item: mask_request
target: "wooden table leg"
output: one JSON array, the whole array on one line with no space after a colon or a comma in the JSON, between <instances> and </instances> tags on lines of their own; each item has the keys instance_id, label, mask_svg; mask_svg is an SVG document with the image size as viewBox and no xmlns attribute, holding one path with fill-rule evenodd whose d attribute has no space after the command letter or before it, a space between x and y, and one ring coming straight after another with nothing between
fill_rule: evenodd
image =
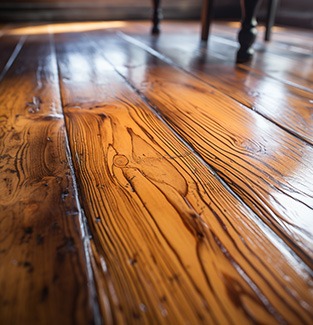
<instances>
[{"instance_id":1,"label":"wooden table leg","mask_svg":"<svg viewBox=\"0 0 313 325\"><path fill-rule=\"evenodd\" d=\"M159 24L162 17L162 11L160 7L160 4L161 0L152 0L153 2L153 12L152 21L153 25L152 30L151 29L152 34L159 34L160 32Z\"/></svg>"},{"instance_id":2,"label":"wooden table leg","mask_svg":"<svg viewBox=\"0 0 313 325\"><path fill-rule=\"evenodd\" d=\"M202 27L201 34L201 40L203 41L207 41L208 39L209 31L211 23L213 16L213 6L214 0L203 0L201 15L201 23Z\"/></svg>"},{"instance_id":3,"label":"wooden table leg","mask_svg":"<svg viewBox=\"0 0 313 325\"><path fill-rule=\"evenodd\" d=\"M256 25L257 27L256 14L257 8L260 0L241 0L242 20L241 25L241 29L238 35L238 39L240 47L237 53L237 63L242 63L251 60L253 55L253 51L252 46L256 38L257 32Z\"/></svg>"},{"instance_id":4,"label":"wooden table leg","mask_svg":"<svg viewBox=\"0 0 313 325\"><path fill-rule=\"evenodd\" d=\"M274 24L277 6L278 4L278 0L269 0L268 3L267 13L266 24L265 41L270 41L271 35L271 31L272 27Z\"/></svg>"}]
</instances>

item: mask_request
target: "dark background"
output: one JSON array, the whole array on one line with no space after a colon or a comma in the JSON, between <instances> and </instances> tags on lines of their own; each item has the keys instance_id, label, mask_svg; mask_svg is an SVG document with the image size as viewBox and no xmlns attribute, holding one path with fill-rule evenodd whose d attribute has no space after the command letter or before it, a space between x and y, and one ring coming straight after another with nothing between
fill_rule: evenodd
<instances>
[{"instance_id":1,"label":"dark background","mask_svg":"<svg viewBox=\"0 0 313 325\"><path fill-rule=\"evenodd\" d=\"M0 21L59 21L92 20L115 20L138 19L149 19L151 15L152 0L37 0L0 0ZM303 27L313 29L313 0L280 0L277 11L276 20L276 24L282 25ZM200 15L202 0L162 0L163 15L165 19L198 19ZM214 11L215 9L215 19L225 19L240 20L240 0L215 0ZM268 0L263 0L258 16L260 23L264 20Z\"/></svg>"}]
</instances>

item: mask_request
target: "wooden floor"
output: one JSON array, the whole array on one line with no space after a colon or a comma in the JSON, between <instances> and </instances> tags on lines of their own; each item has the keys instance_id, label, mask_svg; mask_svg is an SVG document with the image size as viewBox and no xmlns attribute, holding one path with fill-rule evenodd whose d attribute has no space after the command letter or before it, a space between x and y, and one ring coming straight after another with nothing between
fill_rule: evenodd
<instances>
[{"instance_id":1,"label":"wooden floor","mask_svg":"<svg viewBox=\"0 0 313 325\"><path fill-rule=\"evenodd\" d=\"M89 23L1 25L0 34L0 324L7 324L265 324L313 324L313 45L310 31L274 27L273 42L264 44L261 27L254 60L249 64L235 65L237 23L214 23L208 47L199 42L199 24L192 22L162 22L162 35L156 38L149 35L149 22L95 22Z\"/></svg>"}]
</instances>

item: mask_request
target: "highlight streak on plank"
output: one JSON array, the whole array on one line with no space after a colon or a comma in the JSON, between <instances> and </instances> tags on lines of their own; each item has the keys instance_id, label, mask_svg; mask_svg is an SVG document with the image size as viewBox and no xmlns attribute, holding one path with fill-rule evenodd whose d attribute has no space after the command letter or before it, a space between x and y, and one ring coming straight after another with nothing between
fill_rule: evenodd
<instances>
[{"instance_id":1,"label":"highlight streak on plank","mask_svg":"<svg viewBox=\"0 0 313 325\"><path fill-rule=\"evenodd\" d=\"M313 156L313 148L309 145L284 131L263 118L214 89L185 73L166 64L146 53L141 49L123 41L114 41L110 42L97 39L97 48L103 53L122 75L144 95L180 136L188 141L195 149L219 174L231 187L259 216L274 231L302 258L312 266L313 249L313 231L312 227L313 205L313 168L312 164ZM131 53L127 57L120 53Z\"/></svg>"},{"instance_id":2,"label":"highlight streak on plank","mask_svg":"<svg viewBox=\"0 0 313 325\"><path fill-rule=\"evenodd\" d=\"M259 221L255 214L225 188L208 167L191 152L122 80L102 56L103 47L95 48L84 39L57 35L56 39L62 97L73 158L86 213L94 240L93 252L96 257L93 264L103 316L115 323L127 323L140 322L146 324L159 323L174 324L187 322L192 323L248 324L252 322L271 323L289 321L309 324L313 314L312 297L311 271L301 260L297 259L287 246L279 241L273 233ZM126 44L122 51L116 52L110 46L105 50L107 55L123 57L128 48ZM152 72L145 67L143 74Z\"/></svg>"},{"instance_id":3,"label":"highlight streak on plank","mask_svg":"<svg viewBox=\"0 0 313 325\"><path fill-rule=\"evenodd\" d=\"M39 37L29 37L27 43L0 85L0 261L0 324L87 324L93 321L88 285L92 285L86 271L85 258L79 219L79 214L66 147L66 137L63 117L60 104L56 63L49 40L47 35Z\"/></svg>"}]
</instances>

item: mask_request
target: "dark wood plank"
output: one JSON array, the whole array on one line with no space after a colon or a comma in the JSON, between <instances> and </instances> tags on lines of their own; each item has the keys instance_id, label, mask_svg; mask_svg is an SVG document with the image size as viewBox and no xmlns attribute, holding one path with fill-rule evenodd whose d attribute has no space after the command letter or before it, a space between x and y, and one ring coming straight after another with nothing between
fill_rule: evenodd
<instances>
[{"instance_id":1,"label":"dark wood plank","mask_svg":"<svg viewBox=\"0 0 313 325\"><path fill-rule=\"evenodd\" d=\"M260 34L260 39L255 45L256 51L256 55L251 63L242 65L248 69L263 73L282 82L302 88L312 92L313 73L312 72L312 53L311 39L308 37L306 38L309 45L308 50L302 53L276 48L271 45L277 42L264 43ZM238 48L237 34L239 26L237 23L234 28L224 27L222 30L219 24L213 24L208 45L208 51L212 54L221 57L226 61L235 63L236 52ZM191 37L190 46L193 44L199 45L199 40L200 34L198 25L191 22L184 22L181 33L174 43L179 47L180 39L186 35ZM165 34L173 34L178 36L176 30L179 23L171 22L162 22L163 32L161 38ZM134 31L145 34L139 23L131 28L128 32ZM301 64L298 63L300 58Z\"/></svg>"},{"instance_id":2,"label":"dark wood plank","mask_svg":"<svg viewBox=\"0 0 313 325\"><path fill-rule=\"evenodd\" d=\"M313 173L311 161L313 156L313 148L255 113L206 84L146 53L141 49L124 41L110 41L103 36L101 40L97 38L95 45L110 61L123 76L143 94L174 129L207 161L232 188L259 216L270 227L280 236L303 258L310 264L312 256L312 229L311 220L313 212L313 181L312 177ZM115 53L129 53L129 55L115 55Z\"/></svg>"},{"instance_id":3,"label":"dark wood plank","mask_svg":"<svg viewBox=\"0 0 313 325\"><path fill-rule=\"evenodd\" d=\"M313 53L296 53L283 49L279 49L271 47L271 43L256 42L255 46L256 54L251 62L246 64L247 68L257 70L288 84L291 84L300 88L304 88L312 92L313 73L312 72L312 63ZM223 33L223 36L214 36L211 38L211 42L216 43L215 42L223 44L223 51L220 53L220 48L216 48L219 50L216 52L231 61L233 53L237 50L237 42L232 36L226 37ZM299 60L301 60L301 64L299 66Z\"/></svg>"},{"instance_id":4,"label":"dark wood plank","mask_svg":"<svg viewBox=\"0 0 313 325\"><path fill-rule=\"evenodd\" d=\"M167 35L165 31L157 40L147 35L144 36L136 34L122 36L128 41L144 49L152 54L157 55L160 53L166 57L164 58L159 54L160 59L166 60L170 59L174 65L175 64L244 105L252 109L281 127L303 139L313 145L312 120L312 116L311 112L313 105L311 101L312 97L312 93L278 81L257 71L253 71L246 69L243 65L237 66L230 62L216 57L210 53L211 49L206 50L200 47L198 43L192 35L180 35L179 42L176 42L177 37L174 33Z\"/></svg>"},{"instance_id":5,"label":"dark wood plank","mask_svg":"<svg viewBox=\"0 0 313 325\"><path fill-rule=\"evenodd\" d=\"M309 53L294 53L285 49L277 49L270 51L271 47L270 44L264 43L255 43L255 49L257 54L251 64L246 65L250 68L260 71L283 82L307 89L313 93L312 85L313 79L312 66L313 52ZM220 38L216 37L215 40L225 42ZM301 61L301 65L299 67L299 61ZM234 41L234 46L237 46Z\"/></svg>"},{"instance_id":6,"label":"dark wood plank","mask_svg":"<svg viewBox=\"0 0 313 325\"><path fill-rule=\"evenodd\" d=\"M185 322L196 323L219 323L223 324L261 322L270 323L287 321L309 323L312 317L312 293L308 281L310 270L235 194L219 180L214 171L193 153L147 106L103 57L104 52L121 73L127 75L127 81L141 84L141 89L160 109L181 135L180 129L174 125L172 118L182 123L183 110L191 98L198 99L192 109L201 113L201 94L208 94L203 84L193 80L192 84L187 83L191 77L167 66L158 66L158 60L122 41L112 41L102 33L103 45L81 37L56 35L62 98L64 106L71 150L86 213L94 240L94 256L93 265L104 318L115 323L131 323L136 322L173 324ZM244 131L234 130L234 135L222 127L222 121L208 124L219 139L213 141L229 156L224 160L228 170L238 176L245 168L252 169L253 186L266 186L267 182L259 178L264 141L259 146L260 140L255 133L248 113L243 122L236 125L244 127ZM198 127L187 131L201 145L204 141L201 136L211 137ZM199 122L211 114L208 106L205 114L186 112ZM278 221L296 238L296 231L284 220ZM209 148L208 154L219 163L219 154L215 148ZM281 142L280 131L265 123ZM275 172L263 161L268 173L272 175L276 187ZM256 167L251 166L252 152L257 154ZM266 150L274 150L274 144L269 137ZM249 141L243 136L248 130L253 138ZM242 114L235 105L237 120ZM230 100L219 96L225 105ZM278 159L272 151L269 158ZM238 167L232 159L244 165ZM175 82L169 78L173 71ZM192 126L193 122L184 118ZM270 177L263 172L262 177ZM302 208L311 211L300 203ZM209 95L215 97L213 90Z\"/></svg>"},{"instance_id":7,"label":"dark wood plank","mask_svg":"<svg viewBox=\"0 0 313 325\"><path fill-rule=\"evenodd\" d=\"M271 42L267 43L270 50L277 48L276 49L288 48L288 50L291 54L294 53L312 54L313 47L312 42L312 30L292 27L274 26L272 29L272 37ZM234 39L234 36L240 27L240 22L215 22L213 26L213 33L219 36L225 37ZM265 26L259 25L258 30L257 42L264 45L264 40Z\"/></svg>"},{"instance_id":8,"label":"dark wood plank","mask_svg":"<svg viewBox=\"0 0 313 325\"><path fill-rule=\"evenodd\" d=\"M83 244L81 214L77 201L77 195L74 187L66 144L67 141L60 101L56 61L48 35L29 37L25 46L0 84L0 228L0 324L91 324L94 319L91 301L92 280L87 271L84 245L88 245L88 236Z\"/></svg>"},{"instance_id":9,"label":"dark wood plank","mask_svg":"<svg viewBox=\"0 0 313 325\"><path fill-rule=\"evenodd\" d=\"M295 53L312 53L313 48L312 45L312 30L303 28L287 26L272 26L272 33L271 42L268 43L271 48L280 48L283 46L288 46L290 52L294 52L293 49L297 50ZM213 32L218 35L226 37L233 37L236 33L240 27L240 22L230 21L229 22L223 21L214 21L213 28ZM257 42L264 43L265 26L259 23L258 28Z\"/></svg>"},{"instance_id":10,"label":"dark wood plank","mask_svg":"<svg viewBox=\"0 0 313 325\"><path fill-rule=\"evenodd\" d=\"M14 36L6 35L4 30L0 37L0 81L1 81L11 66L18 55L26 39L26 36Z\"/></svg>"}]
</instances>

